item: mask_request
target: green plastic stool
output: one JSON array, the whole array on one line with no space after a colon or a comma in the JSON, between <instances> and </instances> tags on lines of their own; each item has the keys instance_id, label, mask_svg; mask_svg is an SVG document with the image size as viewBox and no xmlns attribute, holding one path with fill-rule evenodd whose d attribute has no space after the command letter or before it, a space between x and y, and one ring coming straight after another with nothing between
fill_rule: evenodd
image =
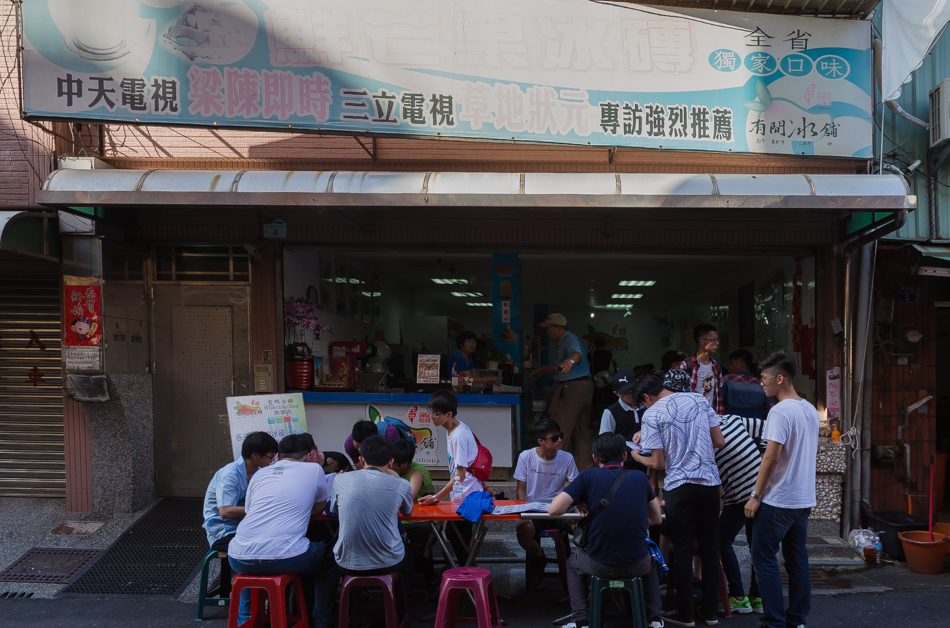
<instances>
[{"instance_id":1,"label":"green plastic stool","mask_svg":"<svg viewBox=\"0 0 950 628\"><path fill-rule=\"evenodd\" d=\"M589 619L589 628L603 628L603 594L605 590L618 590L625 591L628 595L632 610L632 628L647 628L646 606L641 577L618 579L612 579L590 576Z\"/></svg>"},{"instance_id":2,"label":"green plastic stool","mask_svg":"<svg viewBox=\"0 0 950 628\"><path fill-rule=\"evenodd\" d=\"M202 621L205 607L211 606L223 608L229 608L231 588L231 571L227 553L214 550L210 550L204 558L201 569L201 576L200 580L196 621ZM221 560L221 576L218 588L212 592L208 591L209 572L211 561L216 558Z\"/></svg>"}]
</instances>

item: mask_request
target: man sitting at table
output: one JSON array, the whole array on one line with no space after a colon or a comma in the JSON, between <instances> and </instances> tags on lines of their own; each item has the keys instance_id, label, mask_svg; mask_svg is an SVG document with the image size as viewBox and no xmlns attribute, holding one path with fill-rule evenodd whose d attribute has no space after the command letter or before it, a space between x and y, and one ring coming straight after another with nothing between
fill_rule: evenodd
<instances>
[{"instance_id":1,"label":"man sitting at table","mask_svg":"<svg viewBox=\"0 0 950 628\"><path fill-rule=\"evenodd\" d=\"M361 445L362 441L371 436L379 434L378 427L375 422L368 420L359 420L353 426L350 435L345 438L344 445L344 451L351 459L354 467L359 467L359 458ZM398 430L394 425L386 424L384 427L384 437L390 441L394 442L402 438Z\"/></svg>"},{"instance_id":2,"label":"man sitting at table","mask_svg":"<svg viewBox=\"0 0 950 628\"><path fill-rule=\"evenodd\" d=\"M334 484L330 510L339 514L339 535L333 550L337 564L343 572L358 575L378 575L404 569L406 556L403 540L400 534L398 513L411 514L413 507L412 491L409 482L388 472L393 459L393 444L383 437L377 435L368 437L361 443L360 458L362 469L338 476Z\"/></svg>"},{"instance_id":3,"label":"man sitting at table","mask_svg":"<svg viewBox=\"0 0 950 628\"><path fill-rule=\"evenodd\" d=\"M229 548L229 561L233 571L248 575L273 575L287 573L301 573L306 588L312 582L315 601L313 608L313 625L317 628L328 628L337 622L334 612L339 575L330 550L324 543L309 542L305 536L311 513L321 513L328 497L323 468L318 464L305 462L311 455L311 444L301 433L284 437L278 445L279 460L257 472L249 482L245 504L246 515L239 525ZM250 615L250 590L241 593L239 623L246 622Z\"/></svg>"},{"instance_id":4,"label":"man sitting at table","mask_svg":"<svg viewBox=\"0 0 950 628\"><path fill-rule=\"evenodd\" d=\"M533 435L538 446L520 453L514 474L517 484L515 499L549 503L562 491L566 483L572 482L579 474L573 456L563 451L563 435L557 422L549 418L544 418L535 423ZM542 580L547 560L540 545L540 535L544 530L557 529L564 531L563 536L569 554L570 550L566 521L560 520L546 521L525 519L518 523L516 530L518 542L526 551L526 570L530 585L537 586Z\"/></svg>"},{"instance_id":5,"label":"man sitting at table","mask_svg":"<svg viewBox=\"0 0 950 628\"><path fill-rule=\"evenodd\" d=\"M401 439L392 443L394 452L391 468L410 484L413 501L421 497L435 494L435 490L430 473L424 466L413 460L416 449L415 445L405 439ZM430 550L432 539L431 527L426 523L418 523L404 523L402 527L408 539L412 568L420 570L424 577L427 585L435 584L434 567Z\"/></svg>"},{"instance_id":6,"label":"man sitting at table","mask_svg":"<svg viewBox=\"0 0 950 628\"><path fill-rule=\"evenodd\" d=\"M204 526L211 549L226 553L240 521L245 515L245 498L249 481L257 470L270 464L278 450L278 443L269 433L259 431L250 433L244 438L241 448L241 458L225 466L216 472L208 486L203 504Z\"/></svg>"},{"instance_id":7,"label":"man sitting at table","mask_svg":"<svg viewBox=\"0 0 950 628\"><path fill-rule=\"evenodd\" d=\"M588 592L583 579L584 574L613 579L642 577L650 628L662 628L663 622L657 575L646 542L648 526L661 523L661 509L647 478L643 473L627 472L608 506L590 521L587 547L573 552L567 562L567 576L573 620L562 628L579 628L588 626ZM627 456L625 439L617 433L604 433L594 440L592 450L594 462L599 466L584 471L551 502L547 513L553 516L563 515L575 503L583 514L607 496Z\"/></svg>"}]
</instances>

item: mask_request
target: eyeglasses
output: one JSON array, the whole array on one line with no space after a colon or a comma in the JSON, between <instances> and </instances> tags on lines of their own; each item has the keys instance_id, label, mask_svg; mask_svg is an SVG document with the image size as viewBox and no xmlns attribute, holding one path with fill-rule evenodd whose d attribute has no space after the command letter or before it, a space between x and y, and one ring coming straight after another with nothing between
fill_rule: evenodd
<instances>
[{"instance_id":1,"label":"eyeglasses","mask_svg":"<svg viewBox=\"0 0 950 628\"><path fill-rule=\"evenodd\" d=\"M719 338L715 338L707 339L702 339L701 341L708 344L719 344L720 342Z\"/></svg>"},{"instance_id":2,"label":"eyeglasses","mask_svg":"<svg viewBox=\"0 0 950 628\"><path fill-rule=\"evenodd\" d=\"M271 453L270 454L266 454L262 457L266 458L271 461L275 458L275 454Z\"/></svg>"},{"instance_id":3,"label":"eyeglasses","mask_svg":"<svg viewBox=\"0 0 950 628\"><path fill-rule=\"evenodd\" d=\"M433 417L443 416L446 413L438 412L436 411L431 408L426 408Z\"/></svg>"},{"instance_id":4,"label":"eyeglasses","mask_svg":"<svg viewBox=\"0 0 950 628\"><path fill-rule=\"evenodd\" d=\"M564 432L559 432L559 433L550 437L543 438L542 440L548 440L552 442L557 442L563 440L564 436Z\"/></svg>"},{"instance_id":5,"label":"eyeglasses","mask_svg":"<svg viewBox=\"0 0 950 628\"><path fill-rule=\"evenodd\" d=\"M782 374L776 374L776 375L760 377L760 382L763 383L771 379L777 378L777 377Z\"/></svg>"}]
</instances>

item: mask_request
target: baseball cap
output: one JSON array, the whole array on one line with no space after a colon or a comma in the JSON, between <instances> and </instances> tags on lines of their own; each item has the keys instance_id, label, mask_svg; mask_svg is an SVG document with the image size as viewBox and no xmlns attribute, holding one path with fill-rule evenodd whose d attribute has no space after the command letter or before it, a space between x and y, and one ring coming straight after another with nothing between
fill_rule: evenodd
<instances>
[{"instance_id":1,"label":"baseball cap","mask_svg":"<svg viewBox=\"0 0 950 628\"><path fill-rule=\"evenodd\" d=\"M612 376L612 386L615 393L622 395L631 391L634 387L636 383L636 379L634 375L628 371L624 370L619 370Z\"/></svg>"},{"instance_id":2,"label":"baseball cap","mask_svg":"<svg viewBox=\"0 0 950 628\"><path fill-rule=\"evenodd\" d=\"M684 370L680 369L671 369L666 374L663 381L663 387L675 392L691 392L691 375Z\"/></svg>"},{"instance_id":3,"label":"baseball cap","mask_svg":"<svg viewBox=\"0 0 950 628\"><path fill-rule=\"evenodd\" d=\"M567 327L567 320L562 314L558 313L552 313L541 323L537 326L544 328L553 325Z\"/></svg>"}]
</instances>

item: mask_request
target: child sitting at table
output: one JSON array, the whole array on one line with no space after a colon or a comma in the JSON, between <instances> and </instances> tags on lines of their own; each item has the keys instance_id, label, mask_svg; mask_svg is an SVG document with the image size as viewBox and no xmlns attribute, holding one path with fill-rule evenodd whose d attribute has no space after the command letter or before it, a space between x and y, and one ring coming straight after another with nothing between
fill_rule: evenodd
<instances>
[{"instance_id":1,"label":"child sitting at table","mask_svg":"<svg viewBox=\"0 0 950 628\"><path fill-rule=\"evenodd\" d=\"M418 500L419 505L434 505L451 494L453 503L461 503L468 494L483 490L482 484L469 470L476 458L478 451L477 442L471 429L457 418L458 404L455 394L447 390L439 390L430 395L429 406L433 424L446 430L446 443L450 476L449 482L436 494L423 497ZM449 535L449 540L452 545L460 565L466 563L474 525L468 521L450 522L450 526L457 533Z\"/></svg>"},{"instance_id":2,"label":"child sitting at table","mask_svg":"<svg viewBox=\"0 0 950 628\"><path fill-rule=\"evenodd\" d=\"M533 434L537 447L523 451L519 456L514 474L517 485L515 499L548 503L561 492L566 484L571 482L579 475L573 456L563 451L563 435L557 422L549 418L543 418L535 424ZM529 585L536 586L542 581L547 560L539 542L542 531L549 529L560 529L568 552L570 548L567 523L562 520L540 521L526 519L519 522L516 529L518 542L526 551L526 569Z\"/></svg>"},{"instance_id":3,"label":"child sitting at table","mask_svg":"<svg viewBox=\"0 0 950 628\"><path fill-rule=\"evenodd\" d=\"M389 473L389 466L393 460L393 447L391 442L379 435L366 437L361 443L359 459L362 469L338 475L334 483L330 510L339 514L339 535L333 550L337 564L344 573L363 575L378 575L404 569L406 552L399 528L398 513L407 515L412 512L413 501L409 482Z\"/></svg>"}]
</instances>

